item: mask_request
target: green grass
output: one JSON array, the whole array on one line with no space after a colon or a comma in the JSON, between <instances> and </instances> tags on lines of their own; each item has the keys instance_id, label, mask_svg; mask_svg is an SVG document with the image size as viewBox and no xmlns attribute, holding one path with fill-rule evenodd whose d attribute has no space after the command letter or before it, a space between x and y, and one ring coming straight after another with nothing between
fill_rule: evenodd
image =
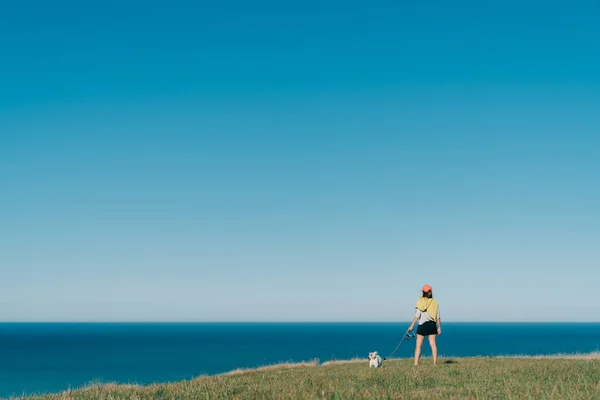
<instances>
[{"instance_id":1,"label":"green grass","mask_svg":"<svg viewBox=\"0 0 600 400\"><path fill-rule=\"evenodd\" d=\"M600 399L600 356L596 354L579 357L542 357L538 358L516 357L485 357L441 359L439 365L434 366L429 358L424 358L418 367L413 367L411 359L384 361L383 369L368 369L368 360L350 362L286 364L245 371L238 371L211 377L201 377L188 381L147 386L125 385L98 385L54 395L35 397L39 399L210 399L356 399L366 398L389 399L429 399L436 398L459 399L525 399L529 398L560 399Z\"/></svg>"}]
</instances>

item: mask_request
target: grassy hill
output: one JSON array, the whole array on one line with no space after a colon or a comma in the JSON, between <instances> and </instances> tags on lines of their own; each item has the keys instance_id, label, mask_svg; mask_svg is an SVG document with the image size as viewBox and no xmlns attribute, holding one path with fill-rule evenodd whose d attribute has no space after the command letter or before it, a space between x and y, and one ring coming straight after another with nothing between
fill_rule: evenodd
<instances>
[{"instance_id":1,"label":"grassy hill","mask_svg":"<svg viewBox=\"0 0 600 400\"><path fill-rule=\"evenodd\" d=\"M558 399L600 399L600 354L576 357L485 357L441 359L439 365L434 366L430 359L424 358L418 367L413 367L411 359L385 361L383 369L369 369L367 359L347 362L285 364L244 371L236 371L212 377L201 377L188 381L147 386L125 385L111 385L93 386L60 394L36 397L40 399L203 399L351 399L369 398L388 399L429 399L436 398L459 399L518 399L535 398Z\"/></svg>"}]
</instances>

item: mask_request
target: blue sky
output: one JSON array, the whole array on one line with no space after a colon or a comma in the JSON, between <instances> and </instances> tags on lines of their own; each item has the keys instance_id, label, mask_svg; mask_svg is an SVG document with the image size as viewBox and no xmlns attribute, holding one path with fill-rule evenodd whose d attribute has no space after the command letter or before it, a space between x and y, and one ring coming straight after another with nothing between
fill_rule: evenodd
<instances>
[{"instance_id":1,"label":"blue sky","mask_svg":"<svg viewBox=\"0 0 600 400\"><path fill-rule=\"evenodd\" d=\"M96 4L60 0L52 3L35 0L2 5L0 28L0 321L408 321L422 284L431 284L447 321L600 321L600 246L600 5L597 1L557 2L478 1L380 2L376 5L365 2L174 2L108 1Z\"/></svg>"}]
</instances>

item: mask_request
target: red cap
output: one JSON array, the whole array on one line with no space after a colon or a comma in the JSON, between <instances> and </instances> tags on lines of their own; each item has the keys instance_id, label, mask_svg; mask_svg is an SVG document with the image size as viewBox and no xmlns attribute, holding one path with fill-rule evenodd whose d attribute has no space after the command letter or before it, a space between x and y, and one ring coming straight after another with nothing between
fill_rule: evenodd
<instances>
[{"instance_id":1,"label":"red cap","mask_svg":"<svg viewBox=\"0 0 600 400\"><path fill-rule=\"evenodd\" d=\"M424 285L422 289L423 292L430 292L432 291L432 287L429 285Z\"/></svg>"}]
</instances>

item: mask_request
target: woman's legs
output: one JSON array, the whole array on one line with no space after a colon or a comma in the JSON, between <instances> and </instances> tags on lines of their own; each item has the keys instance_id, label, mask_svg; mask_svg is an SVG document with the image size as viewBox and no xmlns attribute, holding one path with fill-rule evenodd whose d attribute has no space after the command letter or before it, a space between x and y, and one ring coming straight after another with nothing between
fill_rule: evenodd
<instances>
[{"instance_id":1,"label":"woman's legs","mask_svg":"<svg viewBox=\"0 0 600 400\"><path fill-rule=\"evenodd\" d=\"M418 365L421 353L421 349L423 344L424 338L424 336L422 335L417 334L416 337L416 343L414 359L414 365Z\"/></svg>"},{"instance_id":2,"label":"woman's legs","mask_svg":"<svg viewBox=\"0 0 600 400\"><path fill-rule=\"evenodd\" d=\"M436 336L438 335L433 334L428 336L429 340L429 343L432 351L433 363L435 366L437 363L437 358L438 354L436 342Z\"/></svg>"}]
</instances>

